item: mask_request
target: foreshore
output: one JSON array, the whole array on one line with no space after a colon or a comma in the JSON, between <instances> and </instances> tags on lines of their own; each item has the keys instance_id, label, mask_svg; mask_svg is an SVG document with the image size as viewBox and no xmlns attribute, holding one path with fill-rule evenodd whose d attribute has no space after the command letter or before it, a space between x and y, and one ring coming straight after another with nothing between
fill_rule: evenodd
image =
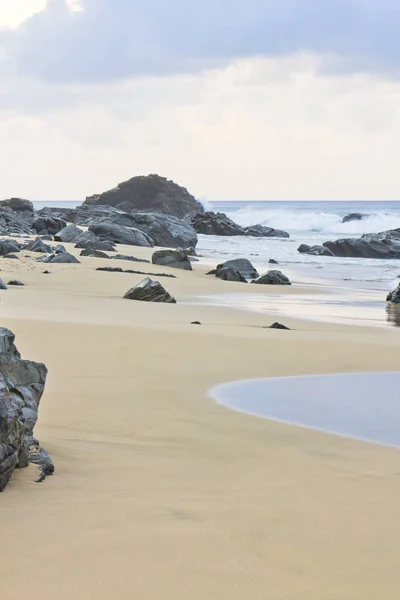
<instances>
[{"instance_id":1,"label":"foreshore","mask_svg":"<svg viewBox=\"0 0 400 600\"><path fill-rule=\"evenodd\" d=\"M1 295L2 325L15 332L22 355L46 364L50 373L35 432L54 460L56 473L41 484L35 483L35 468L17 471L0 499L1 528L4 551L0 568L3 596L8 600L72 600L152 600L243 599L293 600L375 600L379 594L387 600L398 600L400 585L397 548L400 531L398 515L400 453L396 450L246 416L219 406L208 397L209 388L226 381L269 376L399 370L400 336L396 329L349 325L284 317L292 332L266 329L276 317L237 308L192 303L201 296L243 292L243 284L222 281L206 275L202 263L193 263L193 273L149 264L113 261L113 266L153 273L173 273L176 279L154 277L178 300L176 305L126 301L121 296L145 276L95 271L111 261L80 257L81 264L45 265L34 261L37 255L23 251L20 260L0 259L2 279L21 278L26 287L10 288ZM316 293L302 284L291 286L246 286L246 294L280 294L283 298ZM150 260L152 249L120 246L119 252ZM66 243L68 251L79 253Z\"/></svg>"}]
</instances>

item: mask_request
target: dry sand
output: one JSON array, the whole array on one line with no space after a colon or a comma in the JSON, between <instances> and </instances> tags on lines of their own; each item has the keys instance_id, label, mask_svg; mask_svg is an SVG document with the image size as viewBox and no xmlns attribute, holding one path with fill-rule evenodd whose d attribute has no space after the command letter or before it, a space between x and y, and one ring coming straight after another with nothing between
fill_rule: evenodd
<instances>
[{"instance_id":1,"label":"dry sand","mask_svg":"<svg viewBox=\"0 0 400 600\"><path fill-rule=\"evenodd\" d=\"M400 538L400 453L396 450L319 433L238 414L216 405L207 395L210 386L227 381L250 377L399 369L400 336L396 330L348 326L284 319L295 331L264 330L274 317L220 307L190 305L183 302L197 295L244 291L241 284L227 283L205 276L201 265L194 264L195 273L176 272L177 280L159 279L178 300L177 306L122 301L123 292L143 278L135 275L96 272L94 267L108 265L107 261L87 258L81 265L41 265L28 254L19 261L1 259L1 278L19 277L27 286L10 289L1 296L2 325L14 330L22 356L45 362L49 369L48 383L41 407L37 435L54 460L57 473L42 484L36 484L34 468L16 472L0 500L2 558L0 564L2 600L205 600L377 600L398 600L400 593L398 549ZM122 267L154 272L169 270L144 264L120 263ZM276 288L248 286L247 293L276 293ZM279 294L312 293L299 287L279 289ZM122 252L149 257L149 250L121 248ZM189 325L192 320L201 320L202 326Z\"/></svg>"}]
</instances>

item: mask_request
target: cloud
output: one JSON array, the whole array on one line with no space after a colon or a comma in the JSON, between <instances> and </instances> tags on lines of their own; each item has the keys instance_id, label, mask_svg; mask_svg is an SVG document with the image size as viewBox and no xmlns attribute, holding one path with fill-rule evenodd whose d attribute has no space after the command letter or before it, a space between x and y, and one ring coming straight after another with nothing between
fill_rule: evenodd
<instances>
[{"instance_id":1,"label":"cloud","mask_svg":"<svg viewBox=\"0 0 400 600\"><path fill-rule=\"evenodd\" d=\"M201 0L82 0L79 4L83 10L79 12L70 11L65 0L50 0L45 10L28 21L19 29L3 38L8 56L20 73L54 83L76 82L93 83L149 75L155 76L194 72L219 67L239 58L262 56L270 57L308 51L329 57L322 66L338 71L385 71L397 76L400 65L400 47L397 34L400 29L400 9L398 0Z\"/></svg>"}]
</instances>

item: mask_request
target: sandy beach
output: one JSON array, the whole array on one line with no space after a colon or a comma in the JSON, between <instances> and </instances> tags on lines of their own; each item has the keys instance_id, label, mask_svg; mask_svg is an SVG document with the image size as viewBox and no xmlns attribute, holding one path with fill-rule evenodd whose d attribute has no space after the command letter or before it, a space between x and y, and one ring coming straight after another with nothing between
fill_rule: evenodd
<instances>
[{"instance_id":1,"label":"sandy beach","mask_svg":"<svg viewBox=\"0 0 400 600\"><path fill-rule=\"evenodd\" d=\"M399 600L400 580L398 564L400 473L400 453L396 450L245 416L219 406L208 397L208 389L217 384L238 379L286 375L399 370L400 336L396 329L344 325L284 317L292 332L264 329L275 320L274 316L227 307L193 304L198 296L243 292L243 284L226 282L205 275L206 267L196 262L192 273L146 264L113 261L113 265L154 273L171 272L177 279L158 279L177 300L176 306L122 300L123 294L144 276L96 271L96 267L110 265L108 260L83 258L81 265L45 265L35 262L36 255L24 251L19 260L0 259L1 278L21 278L26 287L10 288L1 294L2 325L12 330L23 357L44 362L50 371L36 433L54 460L56 473L41 484L35 483L35 468L17 471L0 499L1 532L4 549L0 569L4 600L129 600L136 598L142 600L313 600ZM307 286L280 287L247 285L246 294L313 294ZM120 247L119 252L149 259L152 249ZM202 326L190 325L198 319Z\"/></svg>"}]
</instances>

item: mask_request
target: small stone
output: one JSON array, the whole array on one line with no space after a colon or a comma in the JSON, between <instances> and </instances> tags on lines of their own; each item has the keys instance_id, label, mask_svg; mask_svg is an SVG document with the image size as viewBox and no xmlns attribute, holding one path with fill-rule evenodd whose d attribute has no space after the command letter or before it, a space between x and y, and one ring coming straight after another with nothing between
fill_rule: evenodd
<instances>
[{"instance_id":1,"label":"small stone","mask_svg":"<svg viewBox=\"0 0 400 600\"><path fill-rule=\"evenodd\" d=\"M200 325L203 324L199 321L194 321L190 324L195 325Z\"/></svg>"},{"instance_id":2,"label":"small stone","mask_svg":"<svg viewBox=\"0 0 400 600\"><path fill-rule=\"evenodd\" d=\"M284 330L289 330L291 329L284 325L279 323L280 322L276 322L271 325L265 328L275 329Z\"/></svg>"},{"instance_id":3,"label":"small stone","mask_svg":"<svg viewBox=\"0 0 400 600\"><path fill-rule=\"evenodd\" d=\"M25 284L18 280L10 280L8 283L9 286L24 286Z\"/></svg>"}]
</instances>

